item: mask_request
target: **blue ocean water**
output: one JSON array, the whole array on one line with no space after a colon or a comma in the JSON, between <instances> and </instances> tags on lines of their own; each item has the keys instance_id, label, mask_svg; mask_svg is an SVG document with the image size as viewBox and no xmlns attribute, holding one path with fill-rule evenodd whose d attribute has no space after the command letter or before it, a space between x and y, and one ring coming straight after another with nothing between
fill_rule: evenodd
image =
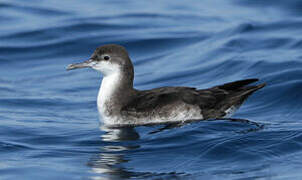
<instances>
[{"instance_id":1,"label":"blue ocean water","mask_svg":"<svg viewBox=\"0 0 302 180\"><path fill-rule=\"evenodd\" d=\"M298 0L286 1L277 0L229 1L215 0L193 1L160 1L80 0L76 1L58 0L47 1L29 0L0 0L0 179L159 179L302 179L302 157L302 31L302 2ZM205 88L232 81L248 78L259 78L268 85L251 96L233 117L248 119L263 125L261 129L252 124L228 121L202 121L168 129L163 125L116 129L107 129L100 127L96 103L97 92L102 78L100 74L89 69L68 72L64 69L68 64L87 59L97 46L114 43L123 45L128 49L135 66L135 88L146 89L163 86L193 86L199 88Z\"/></svg>"}]
</instances>

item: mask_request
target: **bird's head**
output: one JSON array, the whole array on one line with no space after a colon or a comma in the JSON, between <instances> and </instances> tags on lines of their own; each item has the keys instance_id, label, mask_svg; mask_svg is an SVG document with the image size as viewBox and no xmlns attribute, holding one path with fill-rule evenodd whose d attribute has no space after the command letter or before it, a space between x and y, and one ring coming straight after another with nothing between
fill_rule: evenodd
<instances>
[{"instance_id":1,"label":"bird's head","mask_svg":"<svg viewBox=\"0 0 302 180\"><path fill-rule=\"evenodd\" d=\"M131 66L133 66L129 57L128 53L124 47L119 45L111 44L107 45L101 46L97 48L89 59L83 62L68 65L67 70L71 70L81 68L91 68L96 70L100 72L105 76L109 75L113 73L119 72L128 68L134 68Z\"/></svg>"}]
</instances>

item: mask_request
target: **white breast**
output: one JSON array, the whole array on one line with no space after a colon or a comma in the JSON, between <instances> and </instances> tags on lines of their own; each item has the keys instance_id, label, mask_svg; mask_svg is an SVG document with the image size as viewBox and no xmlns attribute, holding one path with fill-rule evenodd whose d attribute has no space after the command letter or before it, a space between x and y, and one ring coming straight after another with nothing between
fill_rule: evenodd
<instances>
[{"instance_id":1,"label":"white breast","mask_svg":"<svg viewBox=\"0 0 302 180\"><path fill-rule=\"evenodd\" d=\"M104 122L105 120L109 118L109 113L108 106L110 103L114 93L121 78L120 73L118 72L107 75L105 75L102 81L99 91L97 101L98 109L101 116Z\"/></svg>"}]
</instances>

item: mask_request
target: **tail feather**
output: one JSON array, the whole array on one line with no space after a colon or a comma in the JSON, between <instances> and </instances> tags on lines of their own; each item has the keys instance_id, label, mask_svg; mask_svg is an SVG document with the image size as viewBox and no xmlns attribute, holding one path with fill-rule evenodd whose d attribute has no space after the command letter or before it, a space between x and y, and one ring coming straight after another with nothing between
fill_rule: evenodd
<instances>
[{"instance_id":1,"label":"tail feather","mask_svg":"<svg viewBox=\"0 0 302 180\"><path fill-rule=\"evenodd\" d=\"M218 86L217 87L221 89L228 90L232 90L237 89L243 87L247 85L255 82L259 80L255 78L253 79L249 79L241 80L233 82L228 83Z\"/></svg>"},{"instance_id":2,"label":"tail feather","mask_svg":"<svg viewBox=\"0 0 302 180\"><path fill-rule=\"evenodd\" d=\"M262 88L267 84L264 83L262 84L261 84L254 86L249 86L245 87L235 95L232 97L230 98L238 102L235 104L241 105L243 102L244 101L253 93L258 90Z\"/></svg>"},{"instance_id":3,"label":"tail feather","mask_svg":"<svg viewBox=\"0 0 302 180\"><path fill-rule=\"evenodd\" d=\"M244 92L242 93L244 94L248 94L249 95L254 92L262 88L267 84L263 83L261 84L260 84L253 86L247 86Z\"/></svg>"},{"instance_id":4,"label":"tail feather","mask_svg":"<svg viewBox=\"0 0 302 180\"><path fill-rule=\"evenodd\" d=\"M202 115L206 118L217 118L221 117L228 116L235 112L235 110L239 108L244 101L254 92L262 88L266 85L265 83L256 85L248 85L255 82L259 80L257 79L245 79L247 80L242 80L228 83L218 86L216 86L207 90L200 90L200 92L214 98L209 98L209 101L206 103L212 102L212 103L214 107L210 106L210 108L204 110Z\"/></svg>"}]
</instances>

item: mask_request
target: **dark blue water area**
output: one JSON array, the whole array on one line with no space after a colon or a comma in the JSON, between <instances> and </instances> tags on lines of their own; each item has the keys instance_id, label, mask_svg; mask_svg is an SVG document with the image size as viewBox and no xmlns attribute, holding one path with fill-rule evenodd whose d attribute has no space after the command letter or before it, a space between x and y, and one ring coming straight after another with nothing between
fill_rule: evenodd
<instances>
[{"instance_id":1,"label":"dark blue water area","mask_svg":"<svg viewBox=\"0 0 302 180\"><path fill-rule=\"evenodd\" d=\"M277 0L229 1L216 0L194 1L136 1L102 0L79 1L56 0L49 1L27 0L0 0L0 179L159 179L302 179L302 157L302 2L298 0L286 1ZM131 128L108 129L100 126L96 103L96 99L102 75L90 69L71 71L64 70L68 64L87 60L96 47L110 43L121 44L127 48L135 66L135 89L148 89L163 86L190 86L200 88L206 88L232 81L248 78L260 78L260 83L264 82L268 85L251 96L237 112L233 118L247 119L261 125L226 120L202 121L168 128L164 125L142 126Z\"/></svg>"}]
</instances>

